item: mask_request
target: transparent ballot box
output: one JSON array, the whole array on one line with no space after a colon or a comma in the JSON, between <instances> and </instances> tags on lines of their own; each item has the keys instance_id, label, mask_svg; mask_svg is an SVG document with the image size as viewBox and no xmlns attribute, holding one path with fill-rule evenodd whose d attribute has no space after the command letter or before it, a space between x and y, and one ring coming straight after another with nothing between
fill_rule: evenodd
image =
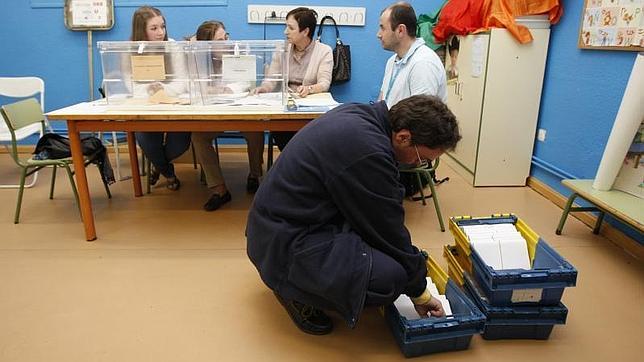
<instances>
[{"instance_id":1,"label":"transparent ballot box","mask_svg":"<svg viewBox=\"0 0 644 362\"><path fill-rule=\"evenodd\" d=\"M241 41L198 41L192 42L191 46L194 56L194 63L190 65L193 78L193 98L205 105L271 106L284 107L288 98L287 85L287 63L285 59L286 46L284 40L245 40Z\"/></svg>"},{"instance_id":2,"label":"transparent ballot box","mask_svg":"<svg viewBox=\"0 0 644 362\"><path fill-rule=\"evenodd\" d=\"M190 70L191 56L190 42L160 41L156 42L138 41L101 41L96 44L100 52L103 72L103 88L108 105L186 104L194 103Z\"/></svg>"}]
</instances>

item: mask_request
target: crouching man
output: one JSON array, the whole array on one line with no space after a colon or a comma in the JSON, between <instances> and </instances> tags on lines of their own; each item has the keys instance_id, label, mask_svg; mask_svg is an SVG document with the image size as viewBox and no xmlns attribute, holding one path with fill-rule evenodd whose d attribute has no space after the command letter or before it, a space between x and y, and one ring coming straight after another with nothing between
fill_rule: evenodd
<instances>
[{"instance_id":1,"label":"crouching man","mask_svg":"<svg viewBox=\"0 0 644 362\"><path fill-rule=\"evenodd\" d=\"M440 302L432 297L426 288L426 273L425 258L411 242L410 233L404 225L403 188L399 182L398 163L411 164L424 163L455 147L460 138L457 121L445 104L435 96L417 95L401 101L389 110L384 102L373 104L346 104L333 109L301 129L283 151L259 188L249 213L247 225L247 252L265 284L271 288L294 322L302 331L313 334L328 334L334 326L324 310L337 311L353 329L364 307L391 304L402 292L410 297L420 315L442 316L444 312Z\"/></svg>"}]
</instances>

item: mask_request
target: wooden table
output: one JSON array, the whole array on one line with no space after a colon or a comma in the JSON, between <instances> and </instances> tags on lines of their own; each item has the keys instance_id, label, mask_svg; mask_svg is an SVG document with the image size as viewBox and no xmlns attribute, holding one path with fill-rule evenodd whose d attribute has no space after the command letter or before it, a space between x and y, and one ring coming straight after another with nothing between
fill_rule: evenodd
<instances>
[{"instance_id":1,"label":"wooden table","mask_svg":"<svg viewBox=\"0 0 644 362\"><path fill-rule=\"evenodd\" d=\"M51 120L66 120L68 129L80 203L81 215L85 230L86 240L92 241L97 238L92 207L80 143L80 131L126 131L132 174L132 178L135 196L143 196L142 191L134 132L157 131L175 132L180 131L297 131L310 121L318 117L324 112L285 112L282 107L262 106L230 107L210 106L162 105L131 107L121 106L107 106L103 100L89 103L81 103L50 112L46 116Z\"/></svg>"},{"instance_id":2,"label":"wooden table","mask_svg":"<svg viewBox=\"0 0 644 362\"><path fill-rule=\"evenodd\" d=\"M599 211L599 215L592 233L598 234L605 213L609 213L618 219L630 225L640 232L644 232L644 200L630 194L617 190L602 191L592 188L593 180L574 179L564 179L562 184L573 191L568 199L556 231L556 235L561 235L564 224L569 213L576 212ZM596 206L582 207L572 206L576 197L581 197Z\"/></svg>"}]
</instances>

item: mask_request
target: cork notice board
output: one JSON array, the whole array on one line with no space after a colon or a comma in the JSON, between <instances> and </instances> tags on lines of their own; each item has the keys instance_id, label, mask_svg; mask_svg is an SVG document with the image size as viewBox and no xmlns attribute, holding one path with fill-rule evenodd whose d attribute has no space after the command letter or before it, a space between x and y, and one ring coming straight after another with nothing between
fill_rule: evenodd
<instances>
[{"instance_id":1,"label":"cork notice board","mask_svg":"<svg viewBox=\"0 0 644 362\"><path fill-rule=\"evenodd\" d=\"M582 18L579 35L578 46L584 49L618 50L637 51L644 51L644 0L584 0L584 5L582 9Z\"/></svg>"}]
</instances>

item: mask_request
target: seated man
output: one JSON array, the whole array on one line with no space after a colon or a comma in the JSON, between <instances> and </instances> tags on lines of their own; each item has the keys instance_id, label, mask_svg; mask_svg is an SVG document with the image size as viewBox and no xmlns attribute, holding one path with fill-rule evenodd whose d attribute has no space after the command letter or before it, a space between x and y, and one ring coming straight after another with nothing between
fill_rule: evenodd
<instances>
[{"instance_id":1,"label":"seated man","mask_svg":"<svg viewBox=\"0 0 644 362\"><path fill-rule=\"evenodd\" d=\"M457 121L444 103L434 96L417 95L401 101L389 110L385 102L373 104L346 104L336 108L308 124L296 134L263 181L249 212L247 227L247 252L266 285L271 288L297 326L305 332L313 334L326 334L332 330L332 322L321 309L338 311L352 328L365 306L379 306L391 303L403 292L411 297L420 315L442 316L444 312L440 303L427 292L425 258L411 242L410 234L404 225L403 190L398 178L398 163L419 163L436 158L445 151L454 148L460 139Z\"/></svg>"}]
</instances>

